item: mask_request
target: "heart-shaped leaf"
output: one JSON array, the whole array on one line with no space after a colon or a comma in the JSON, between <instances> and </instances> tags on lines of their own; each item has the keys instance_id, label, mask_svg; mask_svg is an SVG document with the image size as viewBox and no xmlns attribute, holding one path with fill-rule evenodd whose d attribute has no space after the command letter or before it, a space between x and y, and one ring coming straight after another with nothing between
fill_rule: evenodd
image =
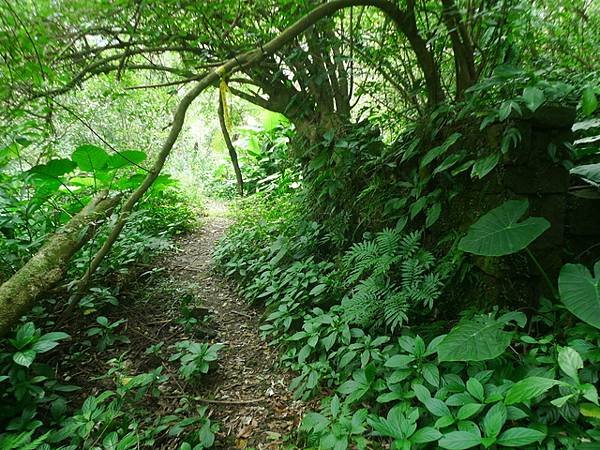
<instances>
[{"instance_id":1,"label":"heart-shaped leaf","mask_svg":"<svg viewBox=\"0 0 600 450\"><path fill-rule=\"evenodd\" d=\"M72 154L72 159L82 171L93 172L102 169L106 166L110 156L102 148L89 144L78 146L78 148Z\"/></svg>"},{"instance_id":2,"label":"heart-shaped leaf","mask_svg":"<svg viewBox=\"0 0 600 450\"><path fill-rule=\"evenodd\" d=\"M45 164L35 166L30 169L30 172L41 178L50 178L55 179L64 175L72 171L76 166L74 162L68 159L54 159L49 161Z\"/></svg>"},{"instance_id":3,"label":"heart-shaped leaf","mask_svg":"<svg viewBox=\"0 0 600 450\"><path fill-rule=\"evenodd\" d=\"M600 260L594 266L595 278L584 265L576 264L567 264L562 267L559 277L559 291L561 300L570 312L583 321L595 327L600 329Z\"/></svg>"},{"instance_id":4,"label":"heart-shaped leaf","mask_svg":"<svg viewBox=\"0 0 600 450\"><path fill-rule=\"evenodd\" d=\"M523 92L523 98L527 108L534 112L544 103L545 99L544 93L539 89L535 87L526 87Z\"/></svg>"},{"instance_id":5,"label":"heart-shaped leaf","mask_svg":"<svg viewBox=\"0 0 600 450\"><path fill-rule=\"evenodd\" d=\"M512 334L504 331L503 330L504 323L492 319L488 317L483 316L473 320L463 321L453 328L440 344L438 348L438 356L440 361L480 361L492 359L498 357L510 345Z\"/></svg>"},{"instance_id":6,"label":"heart-shaped leaf","mask_svg":"<svg viewBox=\"0 0 600 450\"><path fill-rule=\"evenodd\" d=\"M138 165L145 160L147 156L145 152L141 151L131 150L126 150L110 156L108 162L108 166L113 169L121 168L125 166L132 165Z\"/></svg>"},{"instance_id":7,"label":"heart-shaped leaf","mask_svg":"<svg viewBox=\"0 0 600 450\"><path fill-rule=\"evenodd\" d=\"M529 205L527 200L510 200L481 217L476 223L472 225L467 234L459 243L459 249L471 253L484 256L501 256L518 252L526 247L550 227L550 223L545 219L540 217L531 217L519 223L519 220L527 210Z\"/></svg>"}]
</instances>

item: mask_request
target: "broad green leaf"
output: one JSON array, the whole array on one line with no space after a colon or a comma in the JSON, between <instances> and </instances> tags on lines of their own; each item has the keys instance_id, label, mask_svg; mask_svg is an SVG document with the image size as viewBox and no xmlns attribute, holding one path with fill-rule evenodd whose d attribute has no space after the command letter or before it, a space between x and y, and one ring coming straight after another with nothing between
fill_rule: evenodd
<instances>
[{"instance_id":1,"label":"broad green leaf","mask_svg":"<svg viewBox=\"0 0 600 450\"><path fill-rule=\"evenodd\" d=\"M597 405L599 404L599 400L598 393L596 388L593 384L587 383L580 385L580 389L582 393L583 396L588 400Z\"/></svg>"},{"instance_id":2,"label":"broad green leaf","mask_svg":"<svg viewBox=\"0 0 600 450\"><path fill-rule=\"evenodd\" d=\"M494 153L475 161L472 167L471 173L471 177L480 179L484 177L494 169L498 163L500 159L500 153Z\"/></svg>"},{"instance_id":3,"label":"broad green leaf","mask_svg":"<svg viewBox=\"0 0 600 450\"><path fill-rule=\"evenodd\" d=\"M435 364L431 363L426 363L428 364L423 365L422 372L423 378L429 383L433 386L439 387L440 380L439 369Z\"/></svg>"},{"instance_id":4,"label":"broad green leaf","mask_svg":"<svg viewBox=\"0 0 600 450\"><path fill-rule=\"evenodd\" d=\"M419 444L431 442L441 439L442 435L439 431L432 427L424 427L419 429L412 435L410 439L412 443Z\"/></svg>"},{"instance_id":5,"label":"broad green leaf","mask_svg":"<svg viewBox=\"0 0 600 450\"><path fill-rule=\"evenodd\" d=\"M387 367L396 368L408 368L413 361L414 363L415 357L410 355L394 355L386 361L384 365Z\"/></svg>"},{"instance_id":6,"label":"broad green leaf","mask_svg":"<svg viewBox=\"0 0 600 450\"><path fill-rule=\"evenodd\" d=\"M108 167L115 169L121 168L130 165L138 165L145 160L147 156L145 152L141 151L131 150L125 150L115 154L111 155L108 160Z\"/></svg>"},{"instance_id":7,"label":"broad green leaf","mask_svg":"<svg viewBox=\"0 0 600 450\"><path fill-rule=\"evenodd\" d=\"M545 99L544 93L540 89L533 87L526 87L523 92L523 97L525 104L527 108L534 112L544 103Z\"/></svg>"},{"instance_id":8,"label":"broad green leaf","mask_svg":"<svg viewBox=\"0 0 600 450\"><path fill-rule=\"evenodd\" d=\"M469 403L460 407L457 413L457 418L460 420L464 420L469 418L477 414L482 410L484 405L477 403Z\"/></svg>"},{"instance_id":9,"label":"broad green leaf","mask_svg":"<svg viewBox=\"0 0 600 450\"><path fill-rule=\"evenodd\" d=\"M552 404L560 408L565 405L568 401L570 399L574 397L576 395L574 394L570 394L565 396L552 400L551 403Z\"/></svg>"},{"instance_id":10,"label":"broad green leaf","mask_svg":"<svg viewBox=\"0 0 600 450\"><path fill-rule=\"evenodd\" d=\"M471 378L466 382L467 391L475 398L482 402L484 401L484 389L481 383L475 378Z\"/></svg>"},{"instance_id":11,"label":"broad green leaf","mask_svg":"<svg viewBox=\"0 0 600 450\"><path fill-rule=\"evenodd\" d=\"M75 169L76 165L74 162L68 159L54 159L45 164L34 166L29 171L39 177L56 179L70 172Z\"/></svg>"},{"instance_id":12,"label":"broad green leaf","mask_svg":"<svg viewBox=\"0 0 600 450\"><path fill-rule=\"evenodd\" d=\"M306 431L313 430L314 432L318 433L326 429L329 424L329 420L321 414L314 412L309 412L305 414L301 425L301 429Z\"/></svg>"},{"instance_id":13,"label":"broad green leaf","mask_svg":"<svg viewBox=\"0 0 600 450\"><path fill-rule=\"evenodd\" d=\"M424 167L436 158L444 154L451 146L457 142L457 140L463 135L460 133L454 133L446 139L441 145L433 148L427 152L421 161L420 167Z\"/></svg>"},{"instance_id":14,"label":"broad green leaf","mask_svg":"<svg viewBox=\"0 0 600 450\"><path fill-rule=\"evenodd\" d=\"M72 159L82 171L93 172L104 168L107 164L110 156L101 148L94 145L86 144L78 147L72 154Z\"/></svg>"},{"instance_id":15,"label":"broad green leaf","mask_svg":"<svg viewBox=\"0 0 600 450\"><path fill-rule=\"evenodd\" d=\"M586 417L591 417L596 419L600 419L600 407L591 403L584 403L578 406L581 414Z\"/></svg>"},{"instance_id":16,"label":"broad green leaf","mask_svg":"<svg viewBox=\"0 0 600 450\"><path fill-rule=\"evenodd\" d=\"M573 379L577 381L579 380L578 374L578 370L583 368L583 361L581 357L577 351L570 347L564 347L559 349L558 354L558 362L559 366L564 373Z\"/></svg>"},{"instance_id":17,"label":"broad green leaf","mask_svg":"<svg viewBox=\"0 0 600 450\"><path fill-rule=\"evenodd\" d=\"M445 158L440 165L436 167L432 174L434 175L438 173L443 172L453 166L458 162L462 160L465 156L464 152L459 152L457 153L453 153Z\"/></svg>"},{"instance_id":18,"label":"broad green leaf","mask_svg":"<svg viewBox=\"0 0 600 450\"><path fill-rule=\"evenodd\" d=\"M437 222L438 219L442 210L441 204L439 202L435 202L431 207L427 209L426 216L426 222L425 226L428 228Z\"/></svg>"},{"instance_id":19,"label":"broad green leaf","mask_svg":"<svg viewBox=\"0 0 600 450\"><path fill-rule=\"evenodd\" d=\"M440 361L481 361L495 358L502 354L511 342L511 334L502 330L503 324L486 317L482 317L476 320L464 321L455 326L439 345L438 350L438 356Z\"/></svg>"},{"instance_id":20,"label":"broad green leaf","mask_svg":"<svg viewBox=\"0 0 600 450\"><path fill-rule=\"evenodd\" d=\"M36 352L33 350L27 350L20 352L15 352L13 355L13 360L16 364L27 367L31 365L34 360L36 356Z\"/></svg>"},{"instance_id":21,"label":"broad green leaf","mask_svg":"<svg viewBox=\"0 0 600 450\"><path fill-rule=\"evenodd\" d=\"M447 416L451 416L450 411L447 406L443 401L432 397L427 399L423 402L428 411L435 416L440 417Z\"/></svg>"},{"instance_id":22,"label":"broad green leaf","mask_svg":"<svg viewBox=\"0 0 600 450\"><path fill-rule=\"evenodd\" d=\"M528 377L514 384L507 393L505 400L506 405L511 405L516 403L525 402L542 394L551 388L560 383L559 381L541 377Z\"/></svg>"},{"instance_id":23,"label":"broad green leaf","mask_svg":"<svg viewBox=\"0 0 600 450\"><path fill-rule=\"evenodd\" d=\"M484 256L500 256L515 253L525 248L551 226L546 219L539 217L532 217L520 222L518 221L528 209L528 200L510 200L487 213L471 226L467 234L459 243L459 249L471 253Z\"/></svg>"},{"instance_id":24,"label":"broad green leaf","mask_svg":"<svg viewBox=\"0 0 600 450\"><path fill-rule=\"evenodd\" d=\"M439 440L438 445L442 448L453 450L458 450L471 448L481 444L481 437L475 434L469 432L463 431L455 431L449 433L445 435Z\"/></svg>"},{"instance_id":25,"label":"broad green leaf","mask_svg":"<svg viewBox=\"0 0 600 450\"><path fill-rule=\"evenodd\" d=\"M33 350L37 353L44 353L58 346L58 342L54 341L39 341L35 343L34 343L32 347L32 351Z\"/></svg>"},{"instance_id":26,"label":"broad green leaf","mask_svg":"<svg viewBox=\"0 0 600 450\"><path fill-rule=\"evenodd\" d=\"M577 166L571 169L570 172L571 174L579 176L592 184L600 185L600 162L595 164L590 164Z\"/></svg>"},{"instance_id":27,"label":"broad green leaf","mask_svg":"<svg viewBox=\"0 0 600 450\"><path fill-rule=\"evenodd\" d=\"M36 330L35 325L31 322L27 322L19 327L16 332L15 339L10 339L11 344L16 348L20 349L24 347L32 341L36 335Z\"/></svg>"},{"instance_id":28,"label":"broad green leaf","mask_svg":"<svg viewBox=\"0 0 600 450\"><path fill-rule=\"evenodd\" d=\"M327 289L327 285L323 284L320 284L311 289L311 290L309 293L309 295L317 296L319 295Z\"/></svg>"},{"instance_id":29,"label":"broad green leaf","mask_svg":"<svg viewBox=\"0 0 600 450\"><path fill-rule=\"evenodd\" d=\"M598 106L598 102L594 90L590 87L586 87L583 92L581 101L582 103L582 109L584 116L588 116L595 112Z\"/></svg>"},{"instance_id":30,"label":"broad green leaf","mask_svg":"<svg viewBox=\"0 0 600 450\"><path fill-rule=\"evenodd\" d=\"M503 432L497 439L497 444L510 447L521 447L534 443L532 442L540 441L545 438L546 434L540 431L528 428L518 427L514 428L511 428Z\"/></svg>"},{"instance_id":31,"label":"broad green leaf","mask_svg":"<svg viewBox=\"0 0 600 450\"><path fill-rule=\"evenodd\" d=\"M583 321L595 327L600 329L600 260L594 266L595 277L591 274L585 266L578 264L567 264L563 266L560 272L558 285L559 287L560 298L570 312Z\"/></svg>"},{"instance_id":32,"label":"broad green leaf","mask_svg":"<svg viewBox=\"0 0 600 450\"><path fill-rule=\"evenodd\" d=\"M499 434L507 419L507 411L506 407L502 402L498 402L490 408L484 417L482 423L482 427L486 437L495 437Z\"/></svg>"}]
</instances>

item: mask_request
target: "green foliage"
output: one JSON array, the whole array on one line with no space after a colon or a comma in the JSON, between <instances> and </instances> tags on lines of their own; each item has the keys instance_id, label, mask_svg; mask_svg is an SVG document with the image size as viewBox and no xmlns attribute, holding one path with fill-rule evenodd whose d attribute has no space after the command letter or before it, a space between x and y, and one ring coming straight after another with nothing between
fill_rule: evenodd
<instances>
[{"instance_id":1,"label":"green foliage","mask_svg":"<svg viewBox=\"0 0 600 450\"><path fill-rule=\"evenodd\" d=\"M558 282L561 301L564 303L568 310L581 320L600 329L600 262L596 262L594 267L595 275L594 277L585 266L578 264L567 264L563 266L560 273Z\"/></svg>"},{"instance_id":2,"label":"green foliage","mask_svg":"<svg viewBox=\"0 0 600 450\"><path fill-rule=\"evenodd\" d=\"M296 398L309 398L324 389L333 394L323 402L321 411L306 414L300 431L303 448L587 448L600 443L598 394L598 277L582 265L568 264L560 271L559 288L562 302L581 323L556 305L523 292L475 292L483 299L461 298L464 284L487 281L504 287L489 258L478 265L455 250L465 211L487 194L508 166L529 157L519 145L531 139L521 121L549 119L557 106L573 107L580 120L572 130L580 136L575 142L548 146L548 160L570 169L597 189L597 127L599 9L593 2L537 1L449 2L410 2L401 14L408 33L399 32L375 7L341 12L320 22L264 64L244 67L244 77L226 79L235 94L287 116L291 121L270 120L264 131L246 131L236 140L248 192L262 193L239 204L235 225L215 253L220 271L236 280L248 300L266 306L262 335L283 348L283 364L297 373L292 385ZM180 97L177 85L199 77L198 69L267 41L314 7L313 2L183 2L174 21L170 3L124 5L118 2L44 1L0 4L2 139L0 157L0 270L5 280L100 189L131 192L146 176L146 166L166 134L164 115ZM149 423L135 404L160 396L166 372L162 365L146 373L131 374L118 358L106 377L116 377L116 391L90 392L70 405L44 358L66 335L43 332L28 320L0 352L0 420L7 423L0 448L154 448L161 433L176 437L181 450L211 447L217 427L185 398L174 413ZM165 187L172 181L161 175L158 187L132 216L97 278L126 273L129 265L169 246L168 237L193 227L191 202ZM234 187L215 124L204 117L216 108L209 95L192 108L189 120L169 161L171 170L197 191L230 198ZM458 244L459 250L483 256L510 255L525 249L550 226L543 218L520 219L529 207L526 200L511 200L480 218ZM199 378L218 357L219 345L182 340L176 348L182 379ZM86 332L102 350L117 343L123 319L112 322L102 315ZM119 317L102 311L117 302L118 288L98 288L80 302L83 312ZM109 231L107 225L74 258L68 281L80 275ZM527 302L526 314L494 309L494 302L508 296ZM189 332L195 324L184 303L181 322ZM31 316L51 325L50 316L39 310ZM238 104L233 113L235 122L243 111ZM210 30L227 30L219 40ZM148 350L159 357L161 343ZM440 88L432 97L431 78ZM153 84L152 94L137 88ZM541 161L527 161L537 171Z\"/></svg>"},{"instance_id":3,"label":"green foliage","mask_svg":"<svg viewBox=\"0 0 600 450\"><path fill-rule=\"evenodd\" d=\"M181 365L180 372L183 378L187 380L197 378L204 374L208 373L212 363L218 359L218 353L224 345L219 343L210 345L205 343L201 343L190 341L181 341L174 346L178 352L173 354L170 358L170 361L179 360Z\"/></svg>"},{"instance_id":4,"label":"green foliage","mask_svg":"<svg viewBox=\"0 0 600 450\"><path fill-rule=\"evenodd\" d=\"M96 350L102 351L118 342L119 343L130 343L129 339L125 336L116 334L116 329L126 322L124 318L111 323L105 316L100 316L96 318L97 326L93 326L87 329L86 336L91 337L97 337Z\"/></svg>"},{"instance_id":5,"label":"green foliage","mask_svg":"<svg viewBox=\"0 0 600 450\"><path fill-rule=\"evenodd\" d=\"M583 440L599 440L594 428L597 424L597 366L600 335L581 324L561 335L551 330L564 329L567 316L548 303L530 318L521 312L463 312L464 318L446 334L436 333L437 328L424 325L431 304L417 301L413 318L397 327L375 327L368 308L352 313L350 299L363 291L378 300L373 302L385 315L385 289L393 286L400 291L412 272L421 280L430 273L437 276L439 296L443 282L452 272L423 247L420 233L402 232L402 226L386 229L317 264L315 258L328 256L315 242L326 242L318 225L316 235L307 235L297 216L276 215L268 223L267 216L290 199L274 197L271 207L242 216L216 251L220 268L236 278L251 301L263 300L268 308L263 335L284 346L283 363L298 373L291 386L297 398L309 398L323 388L336 393L324 401L321 411L306 413L300 432L304 448L369 448L388 441L394 448L530 448L575 447ZM528 204L515 201L518 211L494 230L499 235L516 227ZM521 242L508 252L520 251L544 230L536 228L535 236L503 238L496 243ZM329 265L323 282L315 268L324 262ZM537 336L524 331L527 324L542 333Z\"/></svg>"},{"instance_id":6,"label":"green foliage","mask_svg":"<svg viewBox=\"0 0 600 450\"><path fill-rule=\"evenodd\" d=\"M544 218L532 217L520 222L518 221L528 209L528 200L511 200L488 212L472 225L468 233L459 243L459 249L467 252L485 256L500 256L514 253L523 249L541 235L551 225Z\"/></svg>"},{"instance_id":7,"label":"green foliage","mask_svg":"<svg viewBox=\"0 0 600 450\"><path fill-rule=\"evenodd\" d=\"M366 449L367 441L362 434L366 431L365 424L368 412L366 409L359 409L352 413L347 403L341 403L338 396L335 395L322 401L322 406L321 413L311 412L307 413L304 417L301 425L300 430L309 433L310 438L308 446L321 449L331 449L348 448L349 445L354 445L359 449Z\"/></svg>"},{"instance_id":8,"label":"green foliage","mask_svg":"<svg viewBox=\"0 0 600 450\"><path fill-rule=\"evenodd\" d=\"M508 321L514 321L522 328L526 322L526 316L522 313L507 313L497 319L489 316L479 316L469 320L464 320L454 327L439 345L438 353L440 361L480 361L497 358L505 351L512 341L512 334L503 330Z\"/></svg>"},{"instance_id":9,"label":"green foliage","mask_svg":"<svg viewBox=\"0 0 600 450\"><path fill-rule=\"evenodd\" d=\"M55 332L47 333L42 335L41 330L37 329L32 322L27 322L26 324L19 326L14 339L9 339L10 344L17 350L12 357L13 361L17 364L28 368L34 361L37 355L51 350L56 347L59 343L58 341L69 338L68 334L61 332Z\"/></svg>"},{"instance_id":10,"label":"green foliage","mask_svg":"<svg viewBox=\"0 0 600 450\"><path fill-rule=\"evenodd\" d=\"M342 258L346 277L342 283L351 290L342 303L348 322L360 324L364 328L383 323L393 330L409 321L408 316L412 310L425 307L432 310L434 301L438 298L441 292L441 273L432 271L435 261L431 253L422 249L420 245L420 233L402 235L400 229L387 229L376 234L373 240L366 240L355 244Z\"/></svg>"}]
</instances>

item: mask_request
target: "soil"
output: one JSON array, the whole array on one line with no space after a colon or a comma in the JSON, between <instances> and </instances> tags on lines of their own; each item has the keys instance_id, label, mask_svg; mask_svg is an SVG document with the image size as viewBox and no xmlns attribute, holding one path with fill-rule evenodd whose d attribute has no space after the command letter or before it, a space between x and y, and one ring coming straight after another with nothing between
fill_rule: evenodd
<instances>
[{"instance_id":1,"label":"soil","mask_svg":"<svg viewBox=\"0 0 600 450\"><path fill-rule=\"evenodd\" d=\"M213 449L276 449L284 447L288 438L298 427L305 404L293 400L288 387L293 376L278 366L279 353L260 338L259 328L262 311L244 301L231 283L212 269L212 253L216 243L223 235L230 223L222 211L213 209L213 214L203 220L204 224L198 231L178 238L174 249L148 264L140 264L124 286L113 317L110 312L105 314L111 322L121 319L128 320L118 332L129 338L130 343L118 343L103 352L83 352L74 372L64 380L83 387L85 392L95 394L103 390L115 388L115 380L103 375L112 368L129 376L150 371L162 365L170 380L161 386L161 395L148 401L146 408L151 417L166 416L182 405L182 398L191 399L195 405L207 405L210 419L221 424ZM201 342L225 344L216 365L199 383L187 383L177 376L178 362L169 362L167 357L175 352L172 347L175 343L187 339ZM157 438L154 449L177 449L180 441L165 434ZM195 324L185 323L189 313L182 313L184 304L200 322ZM162 344L161 350L150 354L146 351L150 345ZM82 325L71 324L74 333Z\"/></svg>"}]
</instances>

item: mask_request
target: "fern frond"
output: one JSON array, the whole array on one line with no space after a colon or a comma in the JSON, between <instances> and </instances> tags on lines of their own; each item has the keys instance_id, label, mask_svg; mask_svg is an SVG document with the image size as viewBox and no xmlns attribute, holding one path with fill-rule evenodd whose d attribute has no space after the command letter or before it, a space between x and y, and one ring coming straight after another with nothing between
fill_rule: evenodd
<instances>
[{"instance_id":1,"label":"fern frond","mask_svg":"<svg viewBox=\"0 0 600 450\"><path fill-rule=\"evenodd\" d=\"M402 278L401 283L402 289L410 289L418 285L421 281L426 269L417 258L412 258L402 262L401 267L401 276Z\"/></svg>"},{"instance_id":2,"label":"fern frond","mask_svg":"<svg viewBox=\"0 0 600 450\"><path fill-rule=\"evenodd\" d=\"M383 312L385 324L390 328L392 332L398 327L400 327L409 320L407 314L409 307L409 305L403 292L396 292L385 299L383 306Z\"/></svg>"},{"instance_id":3,"label":"fern frond","mask_svg":"<svg viewBox=\"0 0 600 450\"><path fill-rule=\"evenodd\" d=\"M381 299L385 297L390 291L390 287L382 277L370 277L360 282L360 283L354 290L351 296L345 300L342 304L344 308L344 318L350 322L361 325L366 327L371 325L376 319L381 308Z\"/></svg>"},{"instance_id":4,"label":"fern frond","mask_svg":"<svg viewBox=\"0 0 600 450\"><path fill-rule=\"evenodd\" d=\"M415 255L421 246L420 242L421 238L421 232L415 231L406 235L400 240L399 245L399 253L405 258L409 258Z\"/></svg>"},{"instance_id":5,"label":"fern frond","mask_svg":"<svg viewBox=\"0 0 600 450\"><path fill-rule=\"evenodd\" d=\"M394 255L398 253L398 249L401 237L398 230L387 228L376 234L375 240L380 255Z\"/></svg>"},{"instance_id":6,"label":"fern frond","mask_svg":"<svg viewBox=\"0 0 600 450\"><path fill-rule=\"evenodd\" d=\"M377 244L373 241L364 241L359 243L354 244L344 256L342 260L342 263L350 273L346 281L346 286L354 283L369 270L376 266L379 254Z\"/></svg>"}]
</instances>

